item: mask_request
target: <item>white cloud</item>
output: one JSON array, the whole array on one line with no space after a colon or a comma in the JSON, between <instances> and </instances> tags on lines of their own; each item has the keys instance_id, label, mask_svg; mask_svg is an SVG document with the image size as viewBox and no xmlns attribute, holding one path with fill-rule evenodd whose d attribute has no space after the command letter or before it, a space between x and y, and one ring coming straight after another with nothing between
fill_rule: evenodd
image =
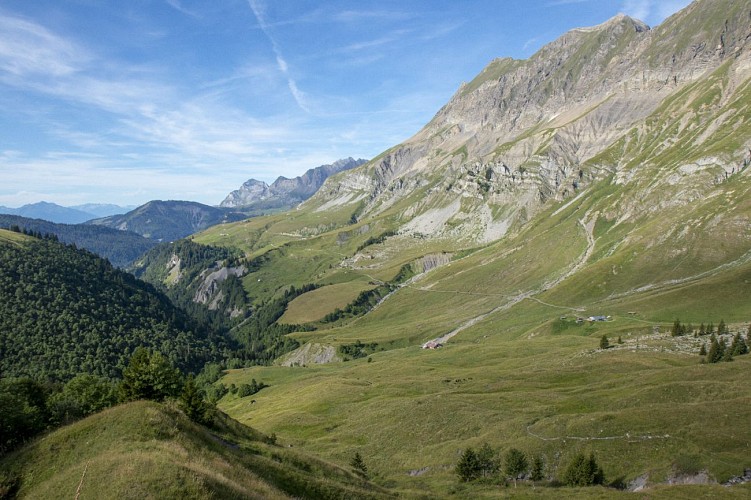
<instances>
[{"instance_id":1,"label":"white cloud","mask_svg":"<svg viewBox=\"0 0 751 500\"><path fill-rule=\"evenodd\" d=\"M55 77L66 76L76 72L84 64L89 61L90 57L85 50L58 36L39 25L21 18L8 16L0 13L0 69L14 78L20 78L30 76L46 76Z\"/></svg>"},{"instance_id":2,"label":"white cloud","mask_svg":"<svg viewBox=\"0 0 751 500\"><path fill-rule=\"evenodd\" d=\"M265 5L259 0L247 0L256 18L261 29L268 39L271 44L279 69L287 79L290 91L298 106L308 114L310 111L305 94L299 90L295 80L290 76L289 66L284 58L280 47L275 38L270 31L269 27L265 17Z\"/></svg>"}]
</instances>

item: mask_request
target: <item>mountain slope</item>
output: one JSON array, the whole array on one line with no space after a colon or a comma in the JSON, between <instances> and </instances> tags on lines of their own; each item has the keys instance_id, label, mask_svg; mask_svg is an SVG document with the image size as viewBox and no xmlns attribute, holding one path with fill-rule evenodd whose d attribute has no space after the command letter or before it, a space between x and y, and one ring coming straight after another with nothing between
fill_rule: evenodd
<instances>
[{"instance_id":1,"label":"mountain slope","mask_svg":"<svg viewBox=\"0 0 751 500\"><path fill-rule=\"evenodd\" d=\"M20 498L147 498L382 498L388 497L382 490L342 468L266 442L269 438L222 415L218 415L211 429L193 423L173 407L142 401L115 407L58 430L28 445L0 461L0 470L4 473L5 485L10 485Z\"/></svg>"},{"instance_id":2,"label":"mountain slope","mask_svg":"<svg viewBox=\"0 0 751 500\"><path fill-rule=\"evenodd\" d=\"M220 223L241 220L247 216L232 211L188 201L151 201L125 214L112 216L93 220L88 223L134 232L148 238L160 241L173 241Z\"/></svg>"},{"instance_id":3,"label":"mountain slope","mask_svg":"<svg viewBox=\"0 0 751 500\"><path fill-rule=\"evenodd\" d=\"M87 252L46 239L38 239L0 229L0 364L0 373L5 377L27 376L64 381L79 373L86 372L117 379L136 347L143 346L159 350L176 365L187 371L197 371L223 347L220 339L213 339L151 286L122 271L113 268L110 263Z\"/></svg>"},{"instance_id":4,"label":"mountain slope","mask_svg":"<svg viewBox=\"0 0 751 500\"><path fill-rule=\"evenodd\" d=\"M573 30L526 61L497 60L456 95L420 133L359 168L330 177L317 194L293 211L202 232L194 240L240 249L258 264L242 279L250 297L271 297L300 282L321 285L299 299L316 308L317 330L292 334L296 341L348 353L354 345L376 345L361 359L319 366L300 349L298 367L268 367L231 371L224 383L245 383L252 378L268 380L271 386L255 406L228 396L220 404L224 410L326 457L340 458L357 442L375 470L406 489L418 489L438 498L459 491L452 470L463 449L488 443L504 451L514 447L545 459L547 478L561 478L568 461L578 452L595 452L614 484L653 486L705 473L709 481L724 482L750 466L746 452L749 391L744 377L750 358L738 355L731 363L710 364L698 353L712 341L705 326L723 321L731 327L719 337L729 345L737 333L747 339L751 306L747 300L751 278L751 50L751 2L727 0L695 2L654 30L622 15L594 28ZM337 315L344 283L353 294L351 305L360 304L357 292L388 283L394 289L365 314ZM689 335L673 337L668 333L676 319L691 326ZM436 351L419 349L435 338L445 345ZM481 496L483 488L467 486L464 496ZM710 486L677 496L720 491ZM742 497L748 490L723 490L723 494ZM603 334L613 348L598 349Z\"/></svg>"},{"instance_id":5,"label":"mountain slope","mask_svg":"<svg viewBox=\"0 0 751 500\"><path fill-rule=\"evenodd\" d=\"M406 142L386 152L365 167L333 178L308 203L312 210L347 205L361 217L391 214L399 219L404 231L439 237L459 238L480 243L492 241L529 220L545 206L545 201L570 198L617 165L587 164L654 113L665 99L692 83L703 80L726 61L737 85L746 80L749 74L748 27L745 2L725 0L718 2L697 2L656 29L622 15L594 28L572 30L525 61L496 60L469 84L464 86L421 132ZM726 153L739 160L745 150L742 141Z\"/></svg>"},{"instance_id":6,"label":"mountain slope","mask_svg":"<svg viewBox=\"0 0 751 500\"><path fill-rule=\"evenodd\" d=\"M261 181L251 179L244 183L239 189L232 192L221 202L220 207L235 208L242 207L245 211L252 209L291 207L311 197L320 187L328 177L336 173L352 169L367 162L362 159L355 160L351 158L338 160L332 164L324 165L308 170L301 176L290 179L280 176L270 186Z\"/></svg>"},{"instance_id":7,"label":"mountain slope","mask_svg":"<svg viewBox=\"0 0 751 500\"><path fill-rule=\"evenodd\" d=\"M108 260L117 267L124 268L131 264L140 256L158 243L154 240L150 240L130 231L123 231L107 227L82 224L58 224L39 219L33 219L17 216L0 214L0 227L7 229L15 225L23 230L39 233L43 235L51 234L56 236L63 243L74 244L78 247L86 249Z\"/></svg>"}]
</instances>

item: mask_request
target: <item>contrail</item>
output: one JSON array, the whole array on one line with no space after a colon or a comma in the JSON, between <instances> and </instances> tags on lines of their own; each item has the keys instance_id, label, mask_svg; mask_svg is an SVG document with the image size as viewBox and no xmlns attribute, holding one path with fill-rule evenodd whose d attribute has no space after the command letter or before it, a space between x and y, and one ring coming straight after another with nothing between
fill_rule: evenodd
<instances>
[{"instance_id":1,"label":"contrail","mask_svg":"<svg viewBox=\"0 0 751 500\"><path fill-rule=\"evenodd\" d=\"M287 63L277 42L271 33L265 20L263 6L259 0L248 0L248 3L254 14L258 22L261 29L270 42L277 61L278 68L287 79L288 87L298 106L307 113L310 112L305 102L305 95L298 87L296 83L289 73L289 68Z\"/></svg>"}]
</instances>

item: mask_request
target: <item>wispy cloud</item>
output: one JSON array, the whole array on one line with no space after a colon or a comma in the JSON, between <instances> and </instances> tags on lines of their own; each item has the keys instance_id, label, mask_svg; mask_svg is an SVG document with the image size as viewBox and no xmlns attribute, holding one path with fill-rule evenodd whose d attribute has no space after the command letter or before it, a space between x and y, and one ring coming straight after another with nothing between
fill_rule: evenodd
<instances>
[{"instance_id":1,"label":"wispy cloud","mask_svg":"<svg viewBox=\"0 0 751 500\"><path fill-rule=\"evenodd\" d=\"M46 75L54 77L66 76L75 72L91 58L85 51L39 25L18 17L5 16L0 11L0 70L9 77L20 78L32 75Z\"/></svg>"},{"instance_id":2,"label":"wispy cloud","mask_svg":"<svg viewBox=\"0 0 751 500\"><path fill-rule=\"evenodd\" d=\"M261 29L271 44L279 69L286 78L289 89L298 106L308 114L310 111L307 102L306 95L298 88L297 84L290 74L289 67L283 55L280 47L270 30L269 26L266 21L265 11L265 7L260 0L247 0L254 14Z\"/></svg>"},{"instance_id":3,"label":"wispy cloud","mask_svg":"<svg viewBox=\"0 0 751 500\"><path fill-rule=\"evenodd\" d=\"M548 6L552 6L569 5L575 4L588 3L592 1L593 0L553 0L548 3Z\"/></svg>"},{"instance_id":4,"label":"wispy cloud","mask_svg":"<svg viewBox=\"0 0 751 500\"><path fill-rule=\"evenodd\" d=\"M653 0L624 0L622 8L622 11L626 14L637 19L645 21L649 21L653 4Z\"/></svg>"},{"instance_id":5,"label":"wispy cloud","mask_svg":"<svg viewBox=\"0 0 751 500\"><path fill-rule=\"evenodd\" d=\"M199 18L198 14L190 10L183 6L180 0L166 0L167 4L171 7L180 12L191 17Z\"/></svg>"},{"instance_id":6,"label":"wispy cloud","mask_svg":"<svg viewBox=\"0 0 751 500\"><path fill-rule=\"evenodd\" d=\"M632 17L642 20L651 24L656 24L660 23L666 18L690 4L692 0L623 0L622 11Z\"/></svg>"}]
</instances>

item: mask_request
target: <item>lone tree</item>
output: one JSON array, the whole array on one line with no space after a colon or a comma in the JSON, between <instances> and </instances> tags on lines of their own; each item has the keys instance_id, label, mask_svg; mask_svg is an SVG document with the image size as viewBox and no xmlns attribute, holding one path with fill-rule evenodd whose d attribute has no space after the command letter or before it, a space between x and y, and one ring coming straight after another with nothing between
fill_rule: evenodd
<instances>
[{"instance_id":1,"label":"lone tree","mask_svg":"<svg viewBox=\"0 0 751 500\"><path fill-rule=\"evenodd\" d=\"M350 462L350 466L359 474L363 477L367 479L368 477L367 471L368 471L367 467L360 453L357 451Z\"/></svg>"},{"instance_id":2,"label":"lone tree","mask_svg":"<svg viewBox=\"0 0 751 500\"><path fill-rule=\"evenodd\" d=\"M604 483L604 474L602 469L597 463L594 454L591 452L588 459L582 452L575 456L566 469L563 480L568 486L585 486L600 485Z\"/></svg>"},{"instance_id":3,"label":"lone tree","mask_svg":"<svg viewBox=\"0 0 751 500\"><path fill-rule=\"evenodd\" d=\"M600 349L608 349L610 346L609 341L606 335L602 335L601 339L600 340Z\"/></svg>"},{"instance_id":4,"label":"lone tree","mask_svg":"<svg viewBox=\"0 0 751 500\"><path fill-rule=\"evenodd\" d=\"M507 477L513 478L515 488L517 479L524 475L528 469L528 460L523 452L515 448L511 448L505 455L505 464L504 471Z\"/></svg>"}]
</instances>

